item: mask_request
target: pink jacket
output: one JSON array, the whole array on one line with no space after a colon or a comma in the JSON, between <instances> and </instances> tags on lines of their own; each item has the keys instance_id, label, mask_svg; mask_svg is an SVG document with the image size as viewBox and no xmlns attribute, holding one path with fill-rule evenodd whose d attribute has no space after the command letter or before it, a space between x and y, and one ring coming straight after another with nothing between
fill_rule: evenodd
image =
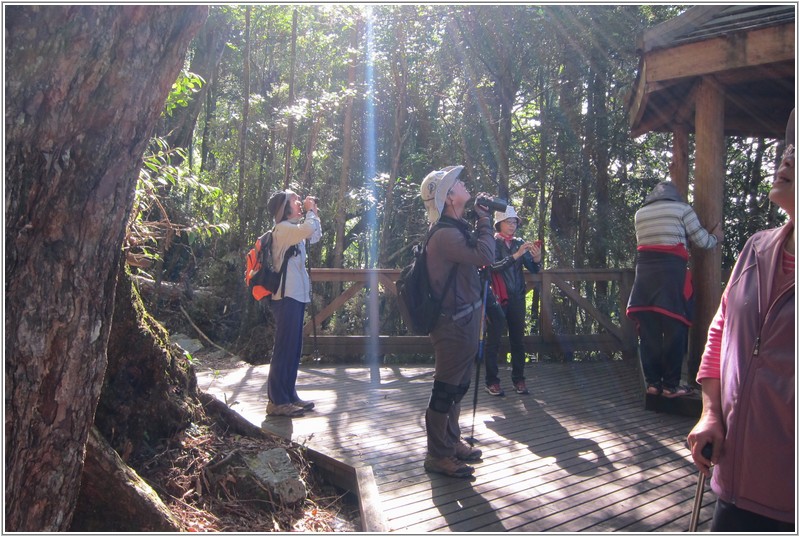
<instances>
[{"instance_id":1,"label":"pink jacket","mask_svg":"<svg viewBox=\"0 0 800 537\"><path fill-rule=\"evenodd\" d=\"M780 267L782 245L794 224L757 233L750 238L741 252L724 293L712 327L722 321L720 356L720 372L723 418L725 426L725 447L713 474L711 487L719 497L743 509L786 522L794 521L795 503L795 414L795 336L794 279L787 283L770 298L775 273ZM698 381L710 376L701 364ZM702 361L712 359L708 345Z\"/></svg>"}]
</instances>

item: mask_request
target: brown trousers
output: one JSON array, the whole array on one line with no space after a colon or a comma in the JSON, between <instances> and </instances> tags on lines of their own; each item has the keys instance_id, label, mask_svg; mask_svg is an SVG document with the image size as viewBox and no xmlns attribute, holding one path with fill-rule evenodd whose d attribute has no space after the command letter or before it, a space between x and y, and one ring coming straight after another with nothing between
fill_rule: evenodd
<instances>
[{"instance_id":1,"label":"brown trousers","mask_svg":"<svg viewBox=\"0 0 800 537\"><path fill-rule=\"evenodd\" d=\"M465 391L469 386L478 349L481 311L479 309L464 318L454 321L443 317L430 334L435 356L435 366L434 379ZM425 416L428 455L437 458L453 456L456 444L460 441L461 433L459 423L461 406L459 402L454 402L447 413L435 411L428 406Z\"/></svg>"}]
</instances>

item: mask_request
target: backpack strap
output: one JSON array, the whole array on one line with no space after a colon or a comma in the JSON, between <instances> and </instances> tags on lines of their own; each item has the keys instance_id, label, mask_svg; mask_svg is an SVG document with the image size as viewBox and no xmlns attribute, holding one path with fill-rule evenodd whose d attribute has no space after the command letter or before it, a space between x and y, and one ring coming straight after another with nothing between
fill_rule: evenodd
<instances>
[{"instance_id":1,"label":"backpack strap","mask_svg":"<svg viewBox=\"0 0 800 537\"><path fill-rule=\"evenodd\" d=\"M298 254L298 248L296 245L292 245L286 250L282 264L280 269L281 279L281 297L285 296L286 279L287 281L286 275L288 264L289 259L294 256Z\"/></svg>"},{"instance_id":2,"label":"backpack strap","mask_svg":"<svg viewBox=\"0 0 800 537\"><path fill-rule=\"evenodd\" d=\"M429 230L423 249L427 258L427 246L430 239L435 232L443 227L456 227L444 222L438 222ZM442 296L437 301L442 302L455 278L457 267L455 263L451 270L442 292ZM426 264L427 266L427 259Z\"/></svg>"}]
</instances>

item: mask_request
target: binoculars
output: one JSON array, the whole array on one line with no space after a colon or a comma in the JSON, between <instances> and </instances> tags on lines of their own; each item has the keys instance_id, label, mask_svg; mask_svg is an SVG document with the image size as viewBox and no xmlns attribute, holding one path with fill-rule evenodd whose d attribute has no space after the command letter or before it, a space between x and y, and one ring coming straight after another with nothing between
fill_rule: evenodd
<instances>
[{"instance_id":1,"label":"binoculars","mask_svg":"<svg viewBox=\"0 0 800 537\"><path fill-rule=\"evenodd\" d=\"M495 197L490 197L480 196L475 199L475 204L488 209L499 212L504 212L508 206L507 201L501 198Z\"/></svg>"}]
</instances>

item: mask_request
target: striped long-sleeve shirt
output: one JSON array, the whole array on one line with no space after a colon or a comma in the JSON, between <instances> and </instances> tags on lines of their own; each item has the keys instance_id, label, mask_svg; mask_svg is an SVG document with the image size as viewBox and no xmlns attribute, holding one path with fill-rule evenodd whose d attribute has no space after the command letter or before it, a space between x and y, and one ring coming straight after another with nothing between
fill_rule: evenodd
<instances>
[{"instance_id":1,"label":"striped long-sleeve shirt","mask_svg":"<svg viewBox=\"0 0 800 537\"><path fill-rule=\"evenodd\" d=\"M688 204L678 201L664 200L647 204L637 211L635 215L635 225L637 242L637 246L668 245L674 245L681 243L688 249L689 245L687 239L695 246L705 249L709 249L717 246L717 239L703 228L694 210Z\"/></svg>"}]
</instances>

